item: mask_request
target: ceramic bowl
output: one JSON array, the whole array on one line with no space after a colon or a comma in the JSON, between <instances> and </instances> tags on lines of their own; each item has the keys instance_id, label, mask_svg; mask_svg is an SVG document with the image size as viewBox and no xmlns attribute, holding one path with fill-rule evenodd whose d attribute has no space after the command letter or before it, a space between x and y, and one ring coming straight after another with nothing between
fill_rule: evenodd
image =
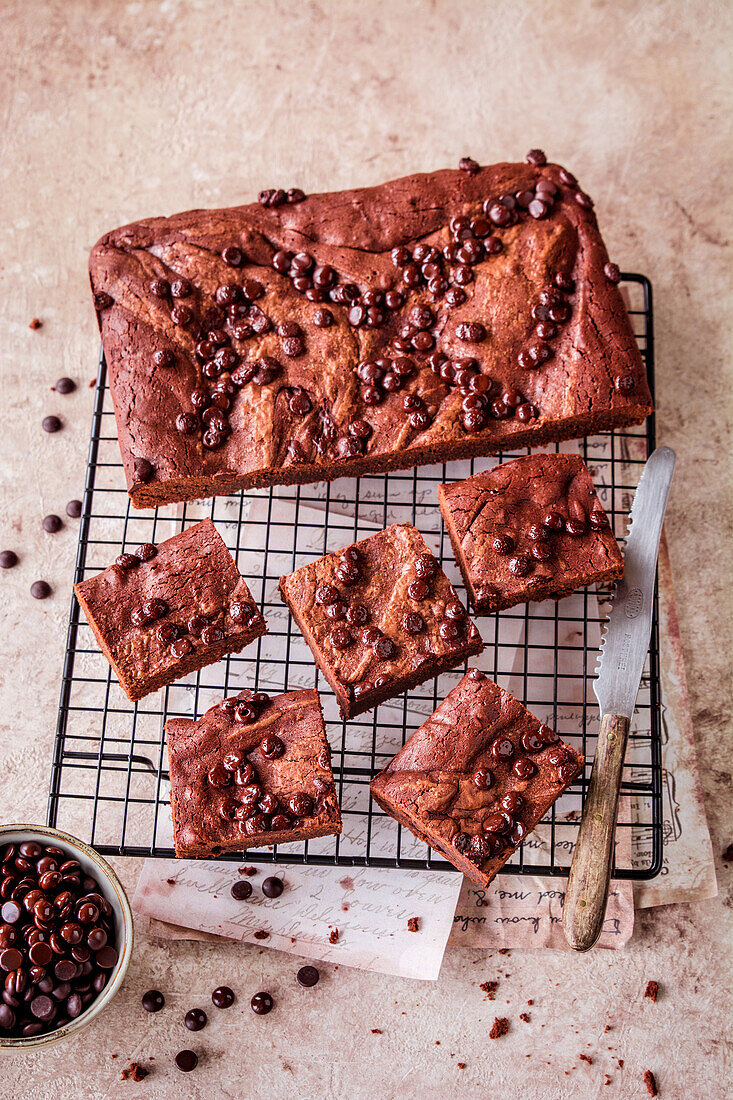
<instances>
[{"instance_id":1,"label":"ceramic bowl","mask_svg":"<svg viewBox=\"0 0 733 1100\"><path fill-rule=\"evenodd\" d=\"M93 848L69 834L47 826L24 824L0 825L0 850L7 844L34 841L40 844L57 844L70 852L70 857L78 860L84 872L94 877L98 882L100 891L113 907L117 937L116 947L119 957L104 989L79 1016L58 1029L35 1036L11 1038L0 1032L0 1053L31 1051L52 1045L79 1033L109 1005L121 986L128 968L133 948L133 921L132 912L124 890L113 869Z\"/></svg>"}]
</instances>

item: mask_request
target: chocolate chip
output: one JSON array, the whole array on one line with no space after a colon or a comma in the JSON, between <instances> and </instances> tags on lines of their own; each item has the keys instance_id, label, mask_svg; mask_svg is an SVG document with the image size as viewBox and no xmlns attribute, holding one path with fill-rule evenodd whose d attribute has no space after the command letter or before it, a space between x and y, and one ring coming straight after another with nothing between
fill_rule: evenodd
<instances>
[{"instance_id":1,"label":"chocolate chip","mask_svg":"<svg viewBox=\"0 0 733 1100\"><path fill-rule=\"evenodd\" d=\"M51 586L44 580L35 581L31 586L30 591L33 598L41 600L49 597L52 591Z\"/></svg>"},{"instance_id":2,"label":"chocolate chip","mask_svg":"<svg viewBox=\"0 0 733 1100\"><path fill-rule=\"evenodd\" d=\"M609 262L604 265L604 273L607 279L612 283L617 284L620 282L621 276L620 268L617 264Z\"/></svg>"},{"instance_id":3,"label":"chocolate chip","mask_svg":"<svg viewBox=\"0 0 733 1100\"><path fill-rule=\"evenodd\" d=\"M268 1014L274 1006L274 1002L272 997L268 992L262 991L255 994L251 999L251 1007L254 1012L259 1015Z\"/></svg>"},{"instance_id":4,"label":"chocolate chip","mask_svg":"<svg viewBox=\"0 0 733 1100\"><path fill-rule=\"evenodd\" d=\"M202 1009L194 1008L187 1011L184 1020L185 1026L192 1031L199 1031L207 1024L207 1015ZM241 883L238 885L250 885L247 883Z\"/></svg>"},{"instance_id":5,"label":"chocolate chip","mask_svg":"<svg viewBox=\"0 0 733 1100\"><path fill-rule=\"evenodd\" d=\"M3 550L0 554L0 568L7 569L13 568L18 562L18 556L13 550Z\"/></svg>"},{"instance_id":6,"label":"chocolate chip","mask_svg":"<svg viewBox=\"0 0 733 1100\"><path fill-rule=\"evenodd\" d=\"M222 251L221 255L224 262L231 267L240 267L244 261L244 255L240 248L233 246L227 246Z\"/></svg>"},{"instance_id":7,"label":"chocolate chip","mask_svg":"<svg viewBox=\"0 0 733 1100\"><path fill-rule=\"evenodd\" d=\"M514 540L511 536L504 534L493 537L492 547L495 552L501 555L508 555L514 548L515 544Z\"/></svg>"},{"instance_id":8,"label":"chocolate chip","mask_svg":"<svg viewBox=\"0 0 733 1100\"><path fill-rule=\"evenodd\" d=\"M521 809L524 804L524 800L518 792L510 791L502 797L500 804L505 811L511 815L515 815Z\"/></svg>"},{"instance_id":9,"label":"chocolate chip","mask_svg":"<svg viewBox=\"0 0 733 1100\"><path fill-rule=\"evenodd\" d=\"M491 771L482 767L474 773L472 778L473 782L477 789L482 790L489 790L493 784L493 775Z\"/></svg>"},{"instance_id":10,"label":"chocolate chip","mask_svg":"<svg viewBox=\"0 0 733 1100\"><path fill-rule=\"evenodd\" d=\"M590 513L589 518L589 523L592 529L598 531L605 529L608 525L608 520L606 514L601 510L595 510Z\"/></svg>"},{"instance_id":11,"label":"chocolate chip","mask_svg":"<svg viewBox=\"0 0 733 1100\"><path fill-rule=\"evenodd\" d=\"M62 426L61 420L56 415L51 415L44 418L42 422L42 427L45 432L50 433L58 432Z\"/></svg>"},{"instance_id":12,"label":"chocolate chip","mask_svg":"<svg viewBox=\"0 0 733 1100\"><path fill-rule=\"evenodd\" d=\"M392 640L386 637L379 637L373 645L373 650L376 656L382 660L389 661L395 658L397 651L396 647Z\"/></svg>"},{"instance_id":13,"label":"chocolate chip","mask_svg":"<svg viewBox=\"0 0 733 1100\"><path fill-rule=\"evenodd\" d=\"M315 311L313 318L313 322L316 327L323 328L330 327L334 321L333 313L327 309L323 308Z\"/></svg>"},{"instance_id":14,"label":"chocolate chip","mask_svg":"<svg viewBox=\"0 0 733 1100\"><path fill-rule=\"evenodd\" d=\"M466 173L467 175L472 176L476 175L480 170L480 166L476 161L469 157L462 157L459 161L459 170Z\"/></svg>"},{"instance_id":15,"label":"chocolate chip","mask_svg":"<svg viewBox=\"0 0 733 1100\"><path fill-rule=\"evenodd\" d=\"M154 1013L159 1011L165 1006L165 999L162 993L154 988L144 993L142 997L142 1006L147 1012Z\"/></svg>"},{"instance_id":16,"label":"chocolate chip","mask_svg":"<svg viewBox=\"0 0 733 1100\"><path fill-rule=\"evenodd\" d=\"M619 375L614 378L613 382L615 390L625 396L627 396L633 392L635 388L635 381L633 375L629 374L624 375Z\"/></svg>"},{"instance_id":17,"label":"chocolate chip","mask_svg":"<svg viewBox=\"0 0 733 1100\"><path fill-rule=\"evenodd\" d=\"M416 612L406 614L402 621L403 628L410 634L415 635L422 633L425 629L425 623L422 615Z\"/></svg>"},{"instance_id":18,"label":"chocolate chip","mask_svg":"<svg viewBox=\"0 0 733 1100\"><path fill-rule=\"evenodd\" d=\"M520 758L515 761L512 769L515 776L522 780L526 780L535 774L537 770L537 766L530 760L526 758Z\"/></svg>"},{"instance_id":19,"label":"chocolate chip","mask_svg":"<svg viewBox=\"0 0 733 1100\"><path fill-rule=\"evenodd\" d=\"M465 322L458 325L456 329L456 334L459 339L465 342L476 343L483 342L486 338L487 333L484 325L478 322Z\"/></svg>"},{"instance_id":20,"label":"chocolate chip","mask_svg":"<svg viewBox=\"0 0 733 1100\"><path fill-rule=\"evenodd\" d=\"M531 572L532 566L531 560L525 555L519 554L510 559L508 565L510 572L516 576L522 577L527 575Z\"/></svg>"},{"instance_id":21,"label":"chocolate chip","mask_svg":"<svg viewBox=\"0 0 733 1100\"><path fill-rule=\"evenodd\" d=\"M296 976L299 984L305 988L312 988L318 983L320 976L318 969L314 966L310 965L305 965L299 969Z\"/></svg>"},{"instance_id":22,"label":"chocolate chip","mask_svg":"<svg viewBox=\"0 0 733 1100\"><path fill-rule=\"evenodd\" d=\"M528 163L536 167L544 167L547 162L546 156L543 150L539 149L531 149L527 154L525 158Z\"/></svg>"},{"instance_id":23,"label":"chocolate chip","mask_svg":"<svg viewBox=\"0 0 733 1100\"><path fill-rule=\"evenodd\" d=\"M306 194L299 188L289 188L286 195L286 200L288 204L298 204L306 199Z\"/></svg>"},{"instance_id":24,"label":"chocolate chip","mask_svg":"<svg viewBox=\"0 0 733 1100\"><path fill-rule=\"evenodd\" d=\"M272 899L278 898L283 893L284 887L282 879L272 876L265 879L262 884L262 891L265 896Z\"/></svg>"},{"instance_id":25,"label":"chocolate chip","mask_svg":"<svg viewBox=\"0 0 733 1100\"><path fill-rule=\"evenodd\" d=\"M212 1002L217 1008L224 1009L229 1007L234 1003L235 997L233 992L230 987L224 986L219 986L211 994Z\"/></svg>"},{"instance_id":26,"label":"chocolate chip","mask_svg":"<svg viewBox=\"0 0 733 1100\"><path fill-rule=\"evenodd\" d=\"M94 293L94 303L96 311L102 311L111 307L114 303L114 301L110 295L103 291Z\"/></svg>"},{"instance_id":27,"label":"chocolate chip","mask_svg":"<svg viewBox=\"0 0 733 1100\"><path fill-rule=\"evenodd\" d=\"M586 526L584 522L578 519L569 518L564 521L565 531L569 534L576 537L583 536L586 532Z\"/></svg>"},{"instance_id":28,"label":"chocolate chip","mask_svg":"<svg viewBox=\"0 0 733 1100\"><path fill-rule=\"evenodd\" d=\"M490 751L496 762L507 761L514 756L514 747L513 743L509 738L499 737L492 743Z\"/></svg>"},{"instance_id":29,"label":"chocolate chip","mask_svg":"<svg viewBox=\"0 0 733 1100\"><path fill-rule=\"evenodd\" d=\"M53 388L58 394L66 395L72 392L76 389L76 383L71 378L65 377L61 377L56 382Z\"/></svg>"},{"instance_id":30,"label":"chocolate chip","mask_svg":"<svg viewBox=\"0 0 733 1100\"><path fill-rule=\"evenodd\" d=\"M198 1064L198 1057L195 1052L189 1049L183 1049L176 1054L175 1059L175 1063L179 1069L184 1072L189 1072L195 1069Z\"/></svg>"},{"instance_id":31,"label":"chocolate chip","mask_svg":"<svg viewBox=\"0 0 733 1100\"><path fill-rule=\"evenodd\" d=\"M262 755L267 759L278 759L284 755L286 746L282 740L275 735L267 735L262 740L259 747Z\"/></svg>"},{"instance_id":32,"label":"chocolate chip","mask_svg":"<svg viewBox=\"0 0 733 1100\"><path fill-rule=\"evenodd\" d=\"M134 458L134 480L144 483L149 481L153 473L153 467L150 461L144 458Z\"/></svg>"},{"instance_id":33,"label":"chocolate chip","mask_svg":"<svg viewBox=\"0 0 733 1100\"><path fill-rule=\"evenodd\" d=\"M520 740L522 748L525 752L539 752L544 746L544 742L538 731L529 731L523 733Z\"/></svg>"},{"instance_id":34,"label":"chocolate chip","mask_svg":"<svg viewBox=\"0 0 733 1100\"><path fill-rule=\"evenodd\" d=\"M182 304L177 304L172 308L170 316L173 323L179 326L184 327L190 324L193 319L193 311L188 305Z\"/></svg>"},{"instance_id":35,"label":"chocolate chip","mask_svg":"<svg viewBox=\"0 0 733 1100\"><path fill-rule=\"evenodd\" d=\"M425 599L429 593L429 587L426 581L422 579L418 579L408 584L407 593L409 598L419 602Z\"/></svg>"}]
</instances>

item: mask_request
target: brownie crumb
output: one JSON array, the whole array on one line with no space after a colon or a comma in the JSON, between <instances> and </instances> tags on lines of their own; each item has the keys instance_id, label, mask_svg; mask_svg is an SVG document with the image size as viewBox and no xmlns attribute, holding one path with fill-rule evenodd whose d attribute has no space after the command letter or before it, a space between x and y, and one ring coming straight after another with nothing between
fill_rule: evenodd
<instances>
[{"instance_id":1,"label":"brownie crumb","mask_svg":"<svg viewBox=\"0 0 733 1100\"><path fill-rule=\"evenodd\" d=\"M606 1086L610 1085L612 1080L610 1076L608 1074L604 1074L604 1079L605 1077L603 1084Z\"/></svg>"},{"instance_id":2,"label":"brownie crumb","mask_svg":"<svg viewBox=\"0 0 733 1100\"><path fill-rule=\"evenodd\" d=\"M509 1029L509 1020L506 1018L495 1018L489 1036L492 1040L493 1039L506 1035Z\"/></svg>"},{"instance_id":3,"label":"brownie crumb","mask_svg":"<svg viewBox=\"0 0 733 1100\"><path fill-rule=\"evenodd\" d=\"M258 940L264 940L270 937L270 933L262 928L254 933L254 938Z\"/></svg>"},{"instance_id":4,"label":"brownie crumb","mask_svg":"<svg viewBox=\"0 0 733 1100\"><path fill-rule=\"evenodd\" d=\"M28 327L32 330L37 330L41 328L43 323L39 318L35 317L30 322Z\"/></svg>"},{"instance_id":5,"label":"brownie crumb","mask_svg":"<svg viewBox=\"0 0 733 1100\"><path fill-rule=\"evenodd\" d=\"M658 1090L654 1074L649 1069L644 1071L643 1079L650 1096L654 1097L658 1096Z\"/></svg>"},{"instance_id":6,"label":"brownie crumb","mask_svg":"<svg viewBox=\"0 0 733 1100\"><path fill-rule=\"evenodd\" d=\"M607 1033L612 1029L610 1024L606 1024L604 1029L604 1033Z\"/></svg>"},{"instance_id":7,"label":"brownie crumb","mask_svg":"<svg viewBox=\"0 0 733 1100\"><path fill-rule=\"evenodd\" d=\"M529 1023L531 1018L529 1013L523 1012L521 1012L519 1018L524 1022Z\"/></svg>"},{"instance_id":8,"label":"brownie crumb","mask_svg":"<svg viewBox=\"0 0 733 1100\"><path fill-rule=\"evenodd\" d=\"M722 856L723 861L728 862L733 862L733 844L729 844L726 849Z\"/></svg>"},{"instance_id":9,"label":"brownie crumb","mask_svg":"<svg viewBox=\"0 0 733 1100\"><path fill-rule=\"evenodd\" d=\"M624 1059L620 1058L617 1058L617 1062L620 1069L624 1067Z\"/></svg>"},{"instance_id":10,"label":"brownie crumb","mask_svg":"<svg viewBox=\"0 0 733 1100\"><path fill-rule=\"evenodd\" d=\"M456 1067L462 1070L465 1069L467 1064L463 1062L458 1062Z\"/></svg>"},{"instance_id":11,"label":"brownie crumb","mask_svg":"<svg viewBox=\"0 0 733 1100\"><path fill-rule=\"evenodd\" d=\"M585 1053L581 1053L579 1056L580 1060L586 1061L589 1065L593 1065L593 1061L591 1057Z\"/></svg>"},{"instance_id":12,"label":"brownie crumb","mask_svg":"<svg viewBox=\"0 0 733 1100\"><path fill-rule=\"evenodd\" d=\"M647 984L644 996L656 1004L659 989L657 981L651 980Z\"/></svg>"},{"instance_id":13,"label":"brownie crumb","mask_svg":"<svg viewBox=\"0 0 733 1100\"><path fill-rule=\"evenodd\" d=\"M529 1006L533 1006L534 1002L533 999L528 999L527 1004Z\"/></svg>"},{"instance_id":14,"label":"brownie crumb","mask_svg":"<svg viewBox=\"0 0 733 1100\"><path fill-rule=\"evenodd\" d=\"M172 878L167 878L166 881L167 884L174 886L176 885L176 879Z\"/></svg>"},{"instance_id":15,"label":"brownie crumb","mask_svg":"<svg viewBox=\"0 0 733 1100\"><path fill-rule=\"evenodd\" d=\"M238 874L247 876L251 877L257 874L257 868L253 866L249 865L245 865L238 868Z\"/></svg>"},{"instance_id":16,"label":"brownie crumb","mask_svg":"<svg viewBox=\"0 0 733 1100\"><path fill-rule=\"evenodd\" d=\"M142 1066L136 1062L131 1062L128 1068L122 1070L120 1076L121 1080L125 1080L130 1079L136 1082L139 1082L145 1079L149 1074L149 1070Z\"/></svg>"},{"instance_id":17,"label":"brownie crumb","mask_svg":"<svg viewBox=\"0 0 733 1100\"><path fill-rule=\"evenodd\" d=\"M383 1034L383 1033L382 1029L374 1028L372 1028L371 1031L372 1034Z\"/></svg>"},{"instance_id":18,"label":"brownie crumb","mask_svg":"<svg viewBox=\"0 0 733 1100\"><path fill-rule=\"evenodd\" d=\"M511 953L510 949L504 948L498 950L499 955L504 955L509 956Z\"/></svg>"},{"instance_id":19,"label":"brownie crumb","mask_svg":"<svg viewBox=\"0 0 733 1100\"><path fill-rule=\"evenodd\" d=\"M329 941L332 945L338 943L339 939L339 932L337 928L335 928L330 931L329 936Z\"/></svg>"},{"instance_id":20,"label":"brownie crumb","mask_svg":"<svg viewBox=\"0 0 733 1100\"><path fill-rule=\"evenodd\" d=\"M408 918L407 926L409 931L414 932L418 932L420 928L419 922L419 918L415 917Z\"/></svg>"},{"instance_id":21,"label":"brownie crumb","mask_svg":"<svg viewBox=\"0 0 733 1100\"><path fill-rule=\"evenodd\" d=\"M493 1000L498 986L498 981L487 981L480 984L480 989L485 992L489 1000Z\"/></svg>"}]
</instances>

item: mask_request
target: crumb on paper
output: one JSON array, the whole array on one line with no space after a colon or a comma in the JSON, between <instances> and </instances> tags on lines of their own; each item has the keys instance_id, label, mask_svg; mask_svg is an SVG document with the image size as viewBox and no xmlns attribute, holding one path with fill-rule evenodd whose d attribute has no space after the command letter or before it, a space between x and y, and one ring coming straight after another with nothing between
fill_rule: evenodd
<instances>
[{"instance_id":1,"label":"crumb on paper","mask_svg":"<svg viewBox=\"0 0 733 1100\"><path fill-rule=\"evenodd\" d=\"M480 988L486 995L489 1000L493 1000L498 986L498 981L486 981L480 984Z\"/></svg>"},{"instance_id":2,"label":"crumb on paper","mask_svg":"<svg viewBox=\"0 0 733 1100\"><path fill-rule=\"evenodd\" d=\"M332 944L337 944L339 941L339 932L337 928L332 928L329 934L329 942Z\"/></svg>"},{"instance_id":3,"label":"crumb on paper","mask_svg":"<svg viewBox=\"0 0 733 1100\"><path fill-rule=\"evenodd\" d=\"M529 1013L525 1012L521 1012L519 1016L520 1020L526 1023L529 1023L531 1018Z\"/></svg>"},{"instance_id":4,"label":"crumb on paper","mask_svg":"<svg viewBox=\"0 0 733 1100\"><path fill-rule=\"evenodd\" d=\"M579 1056L580 1060L586 1061L589 1065L593 1065L593 1061L591 1057L585 1053L581 1053Z\"/></svg>"},{"instance_id":5,"label":"crumb on paper","mask_svg":"<svg viewBox=\"0 0 733 1100\"><path fill-rule=\"evenodd\" d=\"M655 1097L659 1095L655 1077L653 1072L648 1069L644 1071L643 1078L645 1085L650 1096Z\"/></svg>"},{"instance_id":6,"label":"crumb on paper","mask_svg":"<svg viewBox=\"0 0 733 1100\"><path fill-rule=\"evenodd\" d=\"M725 850L722 856L723 861L728 862L733 862L733 844L729 844Z\"/></svg>"},{"instance_id":7,"label":"crumb on paper","mask_svg":"<svg viewBox=\"0 0 733 1100\"><path fill-rule=\"evenodd\" d=\"M617 1062L620 1069L624 1067L624 1059L620 1058L617 1058Z\"/></svg>"},{"instance_id":8,"label":"crumb on paper","mask_svg":"<svg viewBox=\"0 0 733 1100\"><path fill-rule=\"evenodd\" d=\"M467 1064L463 1062L458 1062L456 1067L462 1070L465 1069Z\"/></svg>"},{"instance_id":9,"label":"crumb on paper","mask_svg":"<svg viewBox=\"0 0 733 1100\"><path fill-rule=\"evenodd\" d=\"M130 1079L136 1082L144 1080L149 1074L149 1070L142 1066L136 1062L131 1062L129 1066L121 1071L120 1078L122 1080Z\"/></svg>"},{"instance_id":10,"label":"crumb on paper","mask_svg":"<svg viewBox=\"0 0 733 1100\"><path fill-rule=\"evenodd\" d=\"M611 1084L612 1079L608 1074L604 1074L604 1078L605 1078L603 1083L606 1087L607 1086Z\"/></svg>"},{"instance_id":11,"label":"crumb on paper","mask_svg":"<svg viewBox=\"0 0 733 1100\"><path fill-rule=\"evenodd\" d=\"M489 1036L492 1039L498 1038L506 1035L509 1030L509 1020L506 1018L495 1018Z\"/></svg>"},{"instance_id":12,"label":"crumb on paper","mask_svg":"<svg viewBox=\"0 0 733 1100\"><path fill-rule=\"evenodd\" d=\"M502 948L497 951L501 955L510 956L511 952L510 949L506 948Z\"/></svg>"},{"instance_id":13,"label":"crumb on paper","mask_svg":"<svg viewBox=\"0 0 733 1100\"><path fill-rule=\"evenodd\" d=\"M658 983L653 980L649 980L644 993L645 998L649 998L652 1002L656 1003L658 995L659 989Z\"/></svg>"},{"instance_id":14,"label":"crumb on paper","mask_svg":"<svg viewBox=\"0 0 733 1100\"><path fill-rule=\"evenodd\" d=\"M408 918L407 925L409 932L418 932L420 929L419 918L415 917Z\"/></svg>"},{"instance_id":15,"label":"crumb on paper","mask_svg":"<svg viewBox=\"0 0 733 1100\"><path fill-rule=\"evenodd\" d=\"M261 929L254 932L254 938L258 940L264 940L269 938L270 934L267 930Z\"/></svg>"},{"instance_id":16,"label":"crumb on paper","mask_svg":"<svg viewBox=\"0 0 733 1100\"><path fill-rule=\"evenodd\" d=\"M374 1028L372 1028L371 1031L372 1034L379 1034L379 1035L383 1034L383 1033L382 1029Z\"/></svg>"},{"instance_id":17,"label":"crumb on paper","mask_svg":"<svg viewBox=\"0 0 733 1100\"><path fill-rule=\"evenodd\" d=\"M96 385L96 378L93 378L89 383L88 388L94 388Z\"/></svg>"},{"instance_id":18,"label":"crumb on paper","mask_svg":"<svg viewBox=\"0 0 733 1100\"><path fill-rule=\"evenodd\" d=\"M604 1033L608 1033L611 1029L612 1030L611 1024L606 1024L605 1028L604 1029Z\"/></svg>"},{"instance_id":19,"label":"crumb on paper","mask_svg":"<svg viewBox=\"0 0 733 1100\"><path fill-rule=\"evenodd\" d=\"M527 1005L531 1007L534 1003L534 1000L532 999L528 999L527 1001Z\"/></svg>"},{"instance_id":20,"label":"crumb on paper","mask_svg":"<svg viewBox=\"0 0 733 1100\"><path fill-rule=\"evenodd\" d=\"M177 880L174 878L166 878L166 883L172 886L174 886L177 884Z\"/></svg>"},{"instance_id":21,"label":"crumb on paper","mask_svg":"<svg viewBox=\"0 0 733 1100\"><path fill-rule=\"evenodd\" d=\"M32 330L37 330L42 327L43 322L39 318L35 317L30 322L28 327Z\"/></svg>"},{"instance_id":22,"label":"crumb on paper","mask_svg":"<svg viewBox=\"0 0 733 1100\"><path fill-rule=\"evenodd\" d=\"M238 867L238 874L247 876L251 877L257 874L257 867L249 865L245 865Z\"/></svg>"}]
</instances>

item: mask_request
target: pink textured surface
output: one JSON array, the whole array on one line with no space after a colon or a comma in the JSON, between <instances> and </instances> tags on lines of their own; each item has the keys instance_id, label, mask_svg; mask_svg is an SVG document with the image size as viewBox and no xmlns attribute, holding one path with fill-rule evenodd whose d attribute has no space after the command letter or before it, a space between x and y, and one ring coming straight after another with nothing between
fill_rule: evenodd
<instances>
[{"instance_id":1,"label":"pink textured surface","mask_svg":"<svg viewBox=\"0 0 733 1100\"><path fill-rule=\"evenodd\" d=\"M733 358L726 296L729 260L722 204L731 176L725 95L731 35L731 9L717 0L557 4L551 0L464 0L315 3L262 0L233 8L208 0L124 6L109 0L7 0L3 10L6 63L0 76L3 129L2 397L0 524L3 546L18 550L20 565L0 578L4 648L0 665L0 805L3 818L43 820L77 534L73 520L55 537L40 531L41 517L82 494L98 339L86 272L87 253L104 229L150 212L248 202L262 186L347 187L455 162L466 152L483 161L519 157L533 144L576 171L594 199L613 261L651 275L656 292L658 433L680 456L667 520L704 791L717 855L730 844L731 704L725 685L730 651L728 520L731 483L725 401ZM663 1100L683 1094L721 1100L726 1069L722 1024L730 868L719 862L720 898L639 913L634 939L625 951L571 958L552 951L501 956L451 949L435 986L328 967L314 991L297 987L294 960L238 944L156 944L141 923L129 977L114 1006L77 1043L36 1056L3 1058L1 1093L36 1100L236 1096L368 1100L380 1097L502 1096L502 1100L645 1096L643 1069L654 1070ZM155 1056L153 1073L142 1086L118 1081L122 1066ZM235 988L240 1001L225 1013L210 1007L210 991L223 981ZM140 995L153 985L165 991L169 1007L156 1017L141 1011ZM251 1014L247 1000L259 989L270 989L278 1007L264 1020ZM210 1025L195 1036L185 1030L182 1014L197 1004L209 1011ZM185 1077L171 1063L185 1045L208 1055ZM64 398L48 390L60 374L76 378L78 391ZM28 586L42 576L55 587L51 600L33 601ZM489 1043L487 1036L495 1015L510 1017L510 1034ZM137 861L114 860L128 888L136 882ZM49 437L39 423L52 412L63 417L64 430ZM495 1002L486 1003L478 983L501 976ZM642 997L649 978L661 981L657 1005Z\"/></svg>"}]
</instances>

